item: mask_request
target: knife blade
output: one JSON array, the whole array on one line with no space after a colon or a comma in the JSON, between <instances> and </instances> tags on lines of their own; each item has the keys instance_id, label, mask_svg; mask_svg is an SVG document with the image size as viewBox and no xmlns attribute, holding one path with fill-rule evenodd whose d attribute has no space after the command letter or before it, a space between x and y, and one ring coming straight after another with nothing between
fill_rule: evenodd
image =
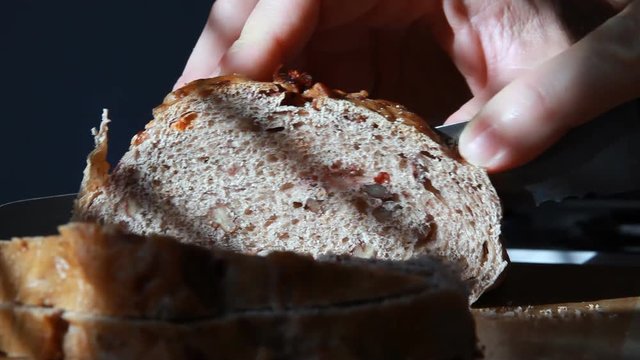
<instances>
[{"instance_id":1,"label":"knife blade","mask_svg":"<svg viewBox=\"0 0 640 360\"><path fill-rule=\"evenodd\" d=\"M491 180L506 209L516 209L536 206L547 201L561 201L568 198L580 198L586 196L605 196L629 192L640 189L640 112L636 103L632 102L615 109L582 126L573 129L557 143L536 159L515 169L490 175ZM456 143L466 123L438 126L435 130L450 143Z\"/></svg>"},{"instance_id":2,"label":"knife blade","mask_svg":"<svg viewBox=\"0 0 640 360\"><path fill-rule=\"evenodd\" d=\"M7 240L15 236L37 236L48 235L57 233L57 226L67 223L70 219L74 201L77 194L63 194L58 195L28 199L22 200L0 205L0 240Z\"/></svg>"}]
</instances>

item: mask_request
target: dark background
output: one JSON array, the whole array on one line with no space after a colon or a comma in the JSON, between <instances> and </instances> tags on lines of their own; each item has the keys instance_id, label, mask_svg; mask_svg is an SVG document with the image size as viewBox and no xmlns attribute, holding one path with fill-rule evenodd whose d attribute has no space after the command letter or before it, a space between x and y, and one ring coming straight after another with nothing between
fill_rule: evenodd
<instances>
[{"instance_id":1,"label":"dark background","mask_svg":"<svg viewBox=\"0 0 640 360\"><path fill-rule=\"evenodd\" d=\"M91 1L6 0L2 5L0 62L2 78L0 133L0 203L31 197L77 192L86 158L93 145L90 129L99 125L102 108L109 108L111 120L110 161L115 163L127 148L130 138L152 118L151 109L160 103L180 74L206 20L213 0Z\"/></svg>"},{"instance_id":2,"label":"dark background","mask_svg":"<svg viewBox=\"0 0 640 360\"><path fill-rule=\"evenodd\" d=\"M74 192L78 189L87 154L94 147L90 129L99 125L102 108L109 108L111 120L109 162L116 163L128 146L130 138L152 118L151 109L160 103L178 77L205 22L213 0L98 1L92 0L5 0L0 7L0 66L2 77L0 100L0 203L32 197ZM583 1L560 2L568 25L578 38L612 14L604 8L597 12L580 11Z\"/></svg>"}]
</instances>

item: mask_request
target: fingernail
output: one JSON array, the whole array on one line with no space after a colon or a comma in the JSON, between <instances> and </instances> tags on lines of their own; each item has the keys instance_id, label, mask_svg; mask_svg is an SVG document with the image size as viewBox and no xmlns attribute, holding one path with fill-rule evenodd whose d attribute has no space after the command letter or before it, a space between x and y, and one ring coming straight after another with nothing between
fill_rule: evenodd
<instances>
[{"instance_id":1,"label":"fingernail","mask_svg":"<svg viewBox=\"0 0 640 360\"><path fill-rule=\"evenodd\" d=\"M485 126L473 123L465 128L459 139L459 150L461 154L468 162L481 167L490 169L498 167L502 159L506 153L506 149L502 146L501 139L496 133L495 128L489 125Z\"/></svg>"}]
</instances>

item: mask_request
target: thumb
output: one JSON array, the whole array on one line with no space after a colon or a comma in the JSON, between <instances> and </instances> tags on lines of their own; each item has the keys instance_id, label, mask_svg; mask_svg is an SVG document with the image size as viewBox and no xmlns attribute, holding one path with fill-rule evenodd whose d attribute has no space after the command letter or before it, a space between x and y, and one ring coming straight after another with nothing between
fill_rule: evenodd
<instances>
[{"instance_id":1,"label":"thumb","mask_svg":"<svg viewBox=\"0 0 640 360\"><path fill-rule=\"evenodd\" d=\"M488 101L464 130L459 140L460 152L468 161L494 172L518 166L536 157L561 137L570 129L587 121L613 107L640 95L640 16L640 1L634 1L622 11L567 50L509 84Z\"/></svg>"},{"instance_id":2,"label":"thumb","mask_svg":"<svg viewBox=\"0 0 640 360\"><path fill-rule=\"evenodd\" d=\"M487 100L484 100L478 96L475 96L468 101L464 104L456 111L446 119L445 124L453 124L468 121L474 117L480 110L486 104Z\"/></svg>"}]
</instances>

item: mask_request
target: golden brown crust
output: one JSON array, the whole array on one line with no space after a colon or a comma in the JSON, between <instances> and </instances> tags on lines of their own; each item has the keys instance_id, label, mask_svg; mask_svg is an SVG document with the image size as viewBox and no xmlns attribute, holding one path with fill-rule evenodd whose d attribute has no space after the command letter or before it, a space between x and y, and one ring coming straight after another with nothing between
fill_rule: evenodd
<instances>
[{"instance_id":1,"label":"golden brown crust","mask_svg":"<svg viewBox=\"0 0 640 360\"><path fill-rule=\"evenodd\" d=\"M213 78L199 79L191 82L180 88L173 91L166 96L161 104L153 110L154 116L158 112L165 110L168 107L176 103L187 96L196 95L200 97L208 97L216 88L234 83L254 82L239 75L229 75L227 76L222 76Z\"/></svg>"},{"instance_id":2,"label":"golden brown crust","mask_svg":"<svg viewBox=\"0 0 640 360\"><path fill-rule=\"evenodd\" d=\"M314 86L314 82L312 78L309 74L296 70L288 70L278 69L274 74L274 83L279 85L287 91L302 93Z\"/></svg>"},{"instance_id":3,"label":"golden brown crust","mask_svg":"<svg viewBox=\"0 0 640 360\"><path fill-rule=\"evenodd\" d=\"M0 304L0 358L4 359L3 355L9 356L9 358L26 356L30 359L64 360L63 342L68 326L67 322L62 318L62 312L58 310L51 310L30 312L25 307L23 311L13 311L13 308Z\"/></svg>"},{"instance_id":4,"label":"golden brown crust","mask_svg":"<svg viewBox=\"0 0 640 360\"><path fill-rule=\"evenodd\" d=\"M109 179L109 173L110 165L107 160L108 146L108 126L109 122L107 110L104 110L99 130L93 129L94 134L95 148L88 156L78 197L75 202L75 209L74 214L80 213L82 209L87 209L90 205L92 200L107 186Z\"/></svg>"},{"instance_id":5,"label":"golden brown crust","mask_svg":"<svg viewBox=\"0 0 640 360\"><path fill-rule=\"evenodd\" d=\"M426 121L400 104L391 101L379 99L370 99L368 94L365 90L355 93L349 93L333 89L322 83L314 82L310 75L296 70L277 71L272 82L257 82L238 75L232 75L196 80L169 94L165 98L162 105L156 108L154 112L163 110L184 98L194 94L200 97L206 97L214 91L217 87L240 83L249 83L273 89L274 93L295 93L309 101L326 97L348 100L357 105L364 107L381 115L389 121L398 121L411 126L442 144L442 140L432 129Z\"/></svg>"},{"instance_id":6,"label":"golden brown crust","mask_svg":"<svg viewBox=\"0 0 640 360\"><path fill-rule=\"evenodd\" d=\"M63 353L66 359L95 359L99 358L138 359L144 358L165 359L393 359L474 359L477 355L473 321L465 300L451 293L419 294L409 299L392 300L373 305L356 306L346 309L323 309L303 312L281 311L266 313L247 313L232 317L178 323L84 316L71 313L58 314L44 309L0 307L0 332L13 334L23 329L30 329L28 344L18 344L0 336L0 349L11 355L30 355L37 359L52 359L57 352L36 351L53 339L62 339ZM53 317L68 323L68 328L47 326Z\"/></svg>"},{"instance_id":7,"label":"golden brown crust","mask_svg":"<svg viewBox=\"0 0 640 360\"><path fill-rule=\"evenodd\" d=\"M60 228L61 236L21 239L0 243L0 262L3 270L0 286L0 303L17 303L35 306L51 306L65 310L101 315L164 319L188 319L206 316L222 316L250 310L315 308L357 303L375 302L385 298L407 296L419 292L449 288L465 296L452 279L429 279L369 264L365 265L318 262L309 257L286 253L273 253L266 257L258 257L223 251L212 251L191 245L181 244L169 238L146 238L121 234L113 229L102 230L98 225L75 223Z\"/></svg>"},{"instance_id":8,"label":"golden brown crust","mask_svg":"<svg viewBox=\"0 0 640 360\"><path fill-rule=\"evenodd\" d=\"M476 353L473 320L467 307L466 296L451 278L438 278L437 274L410 274L387 266L377 267L373 262L336 263L322 262L290 253L273 253L265 258L205 249L178 243L166 238L146 238L121 234L112 229L103 230L97 225L76 223L59 228L62 235L41 238L15 239L0 245L0 353L37 359L92 359L103 358L136 359L142 358L169 359L199 358L232 359L278 358L289 359L320 358L332 359L449 358L471 359Z\"/></svg>"}]
</instances>

